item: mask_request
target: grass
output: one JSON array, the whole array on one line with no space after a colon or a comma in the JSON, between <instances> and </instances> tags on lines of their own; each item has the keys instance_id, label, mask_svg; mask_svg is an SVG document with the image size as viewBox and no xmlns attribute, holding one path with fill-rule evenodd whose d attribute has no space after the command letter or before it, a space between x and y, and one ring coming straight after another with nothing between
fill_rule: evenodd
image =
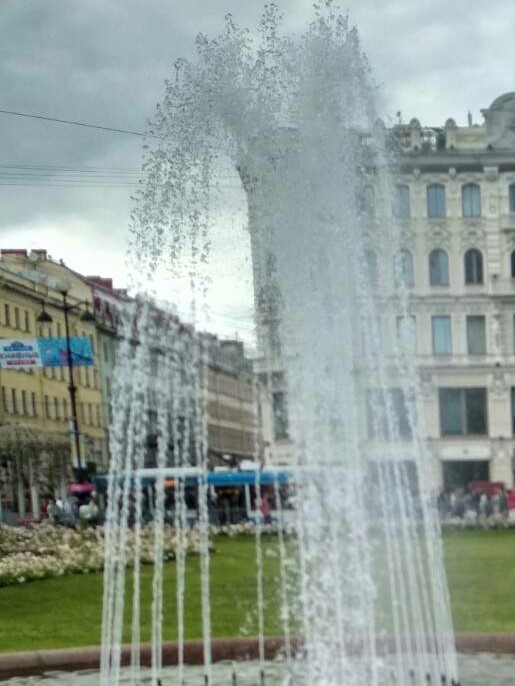
<instances>
[{"instance_id":1,"label":"grass","mask_svg":"<svg viewBox=\"0 0 515 686\"><path fill-rule=\"evenodd\" d=\"M507 633L515 633L515 530L473 531L447 532L444 539L446 565L451 596L452 609L456 630L462 632Z\"/></svg>"},{"instance_id":2,"label":"grass","mask_svg":"<svg viewBox=\"0 0 515 686\"><path fill-rule=\"evenodd\" d=\"M0 589L0 651L39 649L99 644L100 638L102 591L102 573L53 578ZM216 552L211 558L212 632L217 637L242 634L257 635L255 556L255 542L250 536L238 539L216 538ZM187 561L187 590L185 625L187 638L201 637L201 600L199 558L191 555ZM264 543L265 607L277 607L278 601L275 580L278 574L277 544L275 539L265 538ZM169 619L164 628L166 639L176 639L175 563L166 563L165 570L164 601L165 605L164 616ZM152 566L142 566L142 641L150 640ZM275 635L280 632L275 611L266 614L266 632ZM128 618L125 625L125 640L130 638ZM130 594L132 575L129 571L127 586Z\"/></svg>"},{"instance_id":3,"label":"grass","mask_svg":"<svg viewBox=\"0 0 515 686\"><path fill-rule=\"evenodd\" d=\"M12 587L0 588L0 651L67 647L98 644L100 639L102 574L91 574L49 579ZM447 533L444 542L453 613L457 630L464 632L515 632L515 531L468 531ZM219 538L216 542L216 553L211 558L212 625L214 636L257 634L255 562L254 540L250 538L231 539ZM266 617L265 629L268 634L280 633L276 612L278 604L277 589L278 564L275 539L264 539L264 562ZM200 575L198 558L192 556L188 559L187 574L186 630L188 639L201 636L200 611ZM175 564L168 563L165 572L165 617L170 618L165 627L165 639L175 639ZM146 565L143 569L142 600L143 640L149 640L152 568ZM129 638L127 622L125 639ZM132 581L128 574L128 587Z\"/></svg>"}]
</instances>

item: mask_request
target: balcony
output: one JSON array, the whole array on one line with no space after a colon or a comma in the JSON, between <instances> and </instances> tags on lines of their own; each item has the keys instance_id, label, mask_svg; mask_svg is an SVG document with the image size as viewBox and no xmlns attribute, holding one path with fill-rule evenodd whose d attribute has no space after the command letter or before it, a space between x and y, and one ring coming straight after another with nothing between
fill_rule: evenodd
<instances>
[{"instance_id":1,"label":"balcony","mask_svg":"<svg viewBox=\"0 0 515 686\"><path fill-rule=\"evenodd\" d=\"M491 294L495 296L515 296L515 278L498 278L492 277L491 286Z\"/></svg>"},{"instance_id":2,"label":"balcony","mask_svg":"<svg viewBox=\"0 0 515 686\"><path fill-rule=\"evenodd\" d=\"M501 215L501 228L503 232L508 232L515 231L515 212L509 212L511 213Z\"/></svg>"}]
</instances>

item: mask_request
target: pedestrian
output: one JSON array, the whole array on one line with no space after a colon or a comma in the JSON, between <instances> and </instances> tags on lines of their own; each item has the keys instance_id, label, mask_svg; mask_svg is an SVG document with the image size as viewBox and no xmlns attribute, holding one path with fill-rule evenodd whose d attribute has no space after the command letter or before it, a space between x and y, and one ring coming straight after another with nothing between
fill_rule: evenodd
<instances>
[{"instance_id":1,"label":"pedestrian","mask_svg":"<svg viewBox=\"0 0 515 686\"><path fill-rule=\"evenodd\" d=\"M56 525L64 524L64 506L62 498L58 498L55 503L54 520Z\"/></svg>"},{"instance_id":2,"label":"pedestrian","mask_svg":"<svg viewBox=\"0 0 515 686\"><path fill-rule=\"evenodd\" d=\"M257 504L265 525L271 524L272 522L271 512L269 503L268 498L265 493L257 500Z\"/></svg>"}]
</instances>

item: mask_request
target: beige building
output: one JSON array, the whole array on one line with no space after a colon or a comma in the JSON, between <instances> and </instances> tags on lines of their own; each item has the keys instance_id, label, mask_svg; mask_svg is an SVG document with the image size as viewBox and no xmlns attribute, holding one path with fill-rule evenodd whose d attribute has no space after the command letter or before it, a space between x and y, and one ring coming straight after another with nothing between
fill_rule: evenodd
<instances>
[{"instance_id":1,"label":"beige building","mask_svg":"<svg viewBox=\"0 0 515 686\"><path fill-rule=\"evenodd\" d=\"M441 127L424 127L415 119L406 126L398 125L391 130L401 147L400 172L397 177L393 203L381 202L386 214L401 223L403 278L410 291L411 338L419 366L427 437L434 462L434 487L453 488L477 479L503 482L508 486L513 485L515 369L515 92L498 97L483 113L485 121L482 125L473 124L470 117L467 127L458 127L451 118ZM399 324L392 310L385 331L398 332Z\"/></svg>"},{"instance_id":2,"label":"beige building","mask_svg":"<svg viewBox=\"0 0 515 686\"><path fill-rule=\"evenodd\" d=\"M449 118L443 126L423 126L416 118L406 125L399 124L386 132L398 152L393 176L393 199L390 184L372 181L368 200L370 229L398 222L402 249L397 257L402 279L408 288L410 317L407 322L400 321L395 290L394 265L376 260L375 268L385 296L382 319L385 354L393 355L400 335L413 348L419 369L423 418L431 458L434 489L450 489L477 480L500 481L512 487L515 455L515 92L497 98L483 113L484 123L459 125ZM269 443L269 459L280 464L291 460L280 356L271 354L267 385L262 392L265 442ZM266 307L260 321L261 340L268 341L266 332L273 328L273 317ZM370 254L374 249L374 230L370 230ZM258 368L266 379L264 362ZM399 444L399 454L402 459L403 447Z\"/></svg>"},{"instance_id":3,"label":"beige building","mask_svg":"<svg viewBox=\"0 0 515 686\"><path fill-rule=\"evenodd\" d=\"M258 449L258 418L256 412L256 391L251 360L246 357L243 342L232 340L221 340L214 336L207 334L209 357L208 380L208 448L212 466L223 465L236 467L243 459L253 459Z\"/></svg>"},{"instance_id":4,"label":"beige building","mask_svg":"<svg viewBox=\"0 0 515 686\"><path fill-rule=\"evenodd\" d=\"M42 498L63 496L66 483L73 480L73 466L77 466L72 428L68 367L51 367L28 370L0 370L1 401L0 406L0 501L4 512L32 513L38 516ZM45 250L32 251L3 249L0 261L0 338L66 337L62 290L65 289L69 308L70 335L90 337L96 363L91 367L74 367L74 378L77 389L77 415L82 467L101 468L104 451L104 416L97 359L98 345L95 323L81 321L81 315L92 303L91 288L83 278L65 265L49 258ZM53 321L37 322L43 308Z\"/></svg>"}]
</instances>

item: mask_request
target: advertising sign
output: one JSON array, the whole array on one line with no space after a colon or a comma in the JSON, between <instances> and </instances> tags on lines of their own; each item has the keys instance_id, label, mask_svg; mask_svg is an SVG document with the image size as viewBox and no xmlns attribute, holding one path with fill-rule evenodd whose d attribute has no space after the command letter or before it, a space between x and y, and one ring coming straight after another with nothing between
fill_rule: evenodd
<instances>
[{"instance_id":1,"label":"advertising sign","mask_svg":"<svg viewBox=\"0 0 515 686\"><path fill-rule=\"evenodd\" d=\"M38 339L32 338L27 338L23 339L0 339L0 368L5 369L27 369L41 366L41 361L38 343Z\"/></svg>"},{"instance_id":2,"label":"advertising sign","mask_svg":"<svg viewBox=\"0 0 515 686\"><path fill-rule=\"evenodd\" d=\"M59 367L68 366L67 338L23 338L19 339L0 339L0 369L25 369L41 367ZM94 362L92 346L90 339L82 337L70 337L71 360L72 366L92 366Z\"/></svg>"},{"instance_id":3,"label":"advertising sign","mask_svg":"<svg viewBox=\"0 0 515 686\"><path fill-rule=\"evenodd\" d=\"M39 338L38 341L41 360L41 366L52 367L67 366L68 362L67 343L67 338ZM91 342L89 338L81 337L71 337L70 341L72 364L74 366L89 366L93 365L93 352Z\"/></svg>"}]
</instances>

